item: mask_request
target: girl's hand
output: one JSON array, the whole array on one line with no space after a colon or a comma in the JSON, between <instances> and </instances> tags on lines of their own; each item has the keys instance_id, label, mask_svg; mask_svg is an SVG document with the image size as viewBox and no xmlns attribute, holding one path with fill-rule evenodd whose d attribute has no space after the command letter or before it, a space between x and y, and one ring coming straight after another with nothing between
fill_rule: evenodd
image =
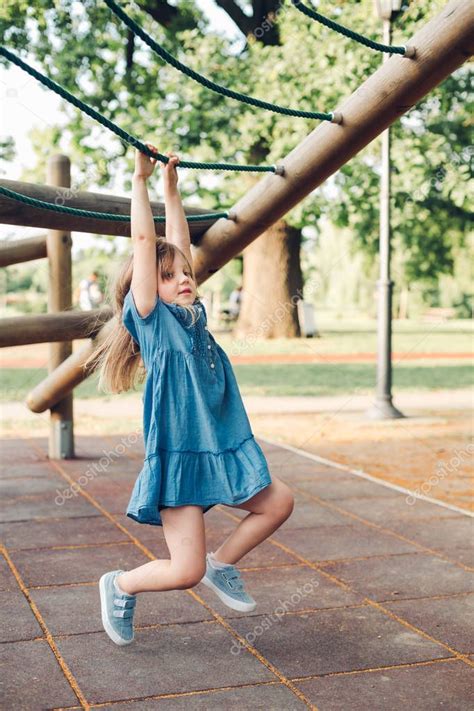
<instances>
[{"instance_id":1,"label":"girl's hand","mask_svg":"<svg viewBox=\"0 0 474 711\"><path fill-rule=\"evenodd\" d=\"M135 156L135 164L134 177L141 177L146 179L151 176L154 170L155 165L158 159L156 158L152 158L148 156L136 149ZM158 152L158 149L154 145L150 143L144 144L153 151Z\"/></svg>"},{"instance_id":2,"label":"girl's hand","mask_svg":"<svg viewBox=\"0 0 474 711\"><path fill-rule=\"evenodd\" d=\"M175 153L169 152L166 154L169 158L168 163L161 165L165 188L169 188L176 189L178 181L178 177L176 167L179 162L179 158Z\"/></svg>"}]
</instances>

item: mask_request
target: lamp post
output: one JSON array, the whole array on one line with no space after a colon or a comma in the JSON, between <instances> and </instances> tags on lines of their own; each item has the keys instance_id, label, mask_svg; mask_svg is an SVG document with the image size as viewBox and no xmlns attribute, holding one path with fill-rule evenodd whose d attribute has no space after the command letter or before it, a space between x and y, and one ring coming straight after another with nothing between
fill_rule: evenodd
<instances>
[{"instance_id":1,"label":"lamp post","mask_svg":"<svg viewBox=\"0 0 474 711\"><path fill-rule=\"evenodd\" d=\"M377 371L376 394L375 402L367 414L372 419L390 419L405 417L392 403L392 365L391 361L392 347L392 297L393 283L390 277L390 204L391 197L390 184L391 180L390 169L390 131L388 127L382 134L380 202L380 233L379 252L380 270L377 285L378 304L377 327ZM375 0L376 11L383 23L383 43L391 45L391 23L394 18L401 8L402 0ZM384 53L383 61L387 60L390 55Z\"/></svg>"}]
</instances>

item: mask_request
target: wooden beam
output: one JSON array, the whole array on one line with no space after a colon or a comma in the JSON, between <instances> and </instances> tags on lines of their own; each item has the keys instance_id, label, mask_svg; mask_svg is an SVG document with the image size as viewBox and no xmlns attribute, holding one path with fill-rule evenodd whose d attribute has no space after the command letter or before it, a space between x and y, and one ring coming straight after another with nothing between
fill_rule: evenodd
<instances>
[{"instance_id":1,"label":"wooden beam","mask_svg":"<svg viewBox=\"0 0 474 711\"><path fill-rule=\"evenodd\" d=\"M18 240L4 241L0 244L0 267L4 267L15 264L47 257L46 240L46 234L23 239Z\"/></svg>"},{"instance_id":2,"label":"wooden beam","mask_svg":"<svg viewBox=\"0 0 474 711\"><path fill-rule=\"evenodd\" d=\"M11 317L0 320L0 348L46 342L50 343L78 339L90 338L96 335L97 333L112 316L112 310L109 306L85 312L75 311L69 311L31 316Z\"/></svg>"},{"instance_id":3,"label":"wooden beam","mask_svg":"<svg viewBox=\"0 0 474 711\"><path fill-rule=\"evenodd\" d=\"M45 209L32 207L24 203L0 195L0 223L97 234L130 237L130 223L91 218L78 217ZM0 185L19 193L61 206L72 207L92 211L113 213L113 214L130 216L130 198L97 193L79 191L72 189L8 180L1 178ZM189 226L192 240L196 240L217 220L206 220L198 223L190 222ZM162 202L151 201L152 211L155 216L165 216L165 208ZM199 208L187 207L185 211L187 215L197 215L213 212L213 210L204 210ZM155 223L157 236L165 236L165 223Z\"/></svg>"},{"instance_id":4,"label":"wooden beam","mask_svg":"<svg viewBox=\"0 0 474 711\"><path fill-rule=\"evenodd\" d=\"M114 316L87 344L64 361L28 394L26 403L30 410L37 413L43 412L54 406L57 401L62 399L87 377L92 371L85 371L84 366L86 361L116 326L116 320Z\"/></svg>"},{"instance_id":5,"label":"wooden beam","mask_svg":"<svg viewBox=\"0 0 474 711\"><path fill-rule=\"evenodd\" d=\"M474 38L474 2L470 0L451 0L443 10L405 43L417 49L414 60L394 54L336 110L342 114L342 124L323 122L311 133L284 159L277 162L285 168L285 175L267 174L231 209L237 219L219 221L205 233L193 253L195 272L201 284L309 194L447 77L472 55Z\"/></svg>"},{"instance_id":6,"label":"wooden beam","mask_svg":"<svg viewBox=\"0 0 474 711\"><path fill-rule=\"evenodd\" d=\"M416 48L416 58L410 59L397 55L390 58L337 109L343 116L342 125L323 122L282 161L285 169L285 175L267 174L232 209L236 220L220 220L206 231L198 245L192 247L194 263L198 284L202 283L255 239L414 105L472 55L474 8L473 0L451 0L446 7L406 43ZM72 388L90 374L80 376L80 359L63 363L61 387L51 385L48 391L49 403ZM113 319L101 330L111 327Z\"/></svg>"}]
</instances>

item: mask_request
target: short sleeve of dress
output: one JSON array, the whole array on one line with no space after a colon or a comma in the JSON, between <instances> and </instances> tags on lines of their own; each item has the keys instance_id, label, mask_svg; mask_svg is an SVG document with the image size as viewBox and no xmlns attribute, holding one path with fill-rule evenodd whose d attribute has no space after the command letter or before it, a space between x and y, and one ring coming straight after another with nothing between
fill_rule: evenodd
<instances>
[{"instance_id":1,"label":"short sleeve of dress","mask_svg":"<svg viewBox=\"0 0 474 711\"><path fill-rule=\"evenodd\" d=\"M131 289L125 296L122 314L122 321L124 326L130 334L139 345L146 366L148 358L157 346L157 329L160 321L162 302L157 293L155 305L150 313L143 317L138 312Z\"/></svg>"}]
</instances>

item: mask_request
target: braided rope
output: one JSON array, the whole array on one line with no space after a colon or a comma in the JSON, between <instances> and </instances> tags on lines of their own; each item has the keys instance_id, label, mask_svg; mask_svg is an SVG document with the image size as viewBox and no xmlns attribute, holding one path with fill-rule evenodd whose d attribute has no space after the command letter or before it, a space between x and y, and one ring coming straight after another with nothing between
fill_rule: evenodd
<instances>
[{"instance_id":1,"label":"braided rope","mask_svg":"<svg viewBox=\"0 0 474 711\"><path fill-rule=\"evenodd\" d=\"M91 211L63 206L58 205L28 196L9 189L0 185L0 194L6 197L29 205L38 208L45 209L56 212L69 214L82 217L99 219L120 222L130 222L130 216L110 213ZM198 222L221 218L229 218L229 212L220 212L214 213L185 216L188 222ZM166 219L165 216L153 216L154 222L161 223L165 223Z\"/></svg>"},{"instance_id":2,"label":"braided rope","mask_svg":"<svg viewBox=\"0 0 474 711\"><path fill-rule=\"evenodd\" d=\"M137 36L141 38L152 50L166 62L184 74L205 87L219 94L253 106L289 116L332 121L334 117L333 111L329 113L321 112L309 112L286 108L248 96L239 92L228 89L216 83L193 70L178 60L154 40L131 18L121 8L114 0L104 0L109 9Z\"/></svg>"},{"instance_id":3,"label":"braided rope","mask_svg":"<svg viewBox=\"0 0 474 711\"><path fill-rule=\"evenodd\" d=\"M292 4L301 12L312 19L341 34L362 44L372 49L387 53L403 55L407 53L407 47L403 46L391 46L375 42L335 22L302 3L301 0L291 0Z\"/></svg>"},{"instance_id":4,"label":"braided rope","mask_svg":"<svg viewBox=\"0 0 474 711\"><path fill-rule=\"evenodd\" d=\"M0 46L0 56L2 56L32 76L42 84L56 93L83 112L107 128L129 144L135 147L148 156L159 160L164 163L168 163L169 158L162 154L154 152L146 145L76 97L54 81L33 68L3 46ZM180 161L177 167L197 169L211 169L232 171L281 173L281 168L275 165L271 166L243 165L227 163L209 163L184 161Z\"/></svg>"}]
</instances>

